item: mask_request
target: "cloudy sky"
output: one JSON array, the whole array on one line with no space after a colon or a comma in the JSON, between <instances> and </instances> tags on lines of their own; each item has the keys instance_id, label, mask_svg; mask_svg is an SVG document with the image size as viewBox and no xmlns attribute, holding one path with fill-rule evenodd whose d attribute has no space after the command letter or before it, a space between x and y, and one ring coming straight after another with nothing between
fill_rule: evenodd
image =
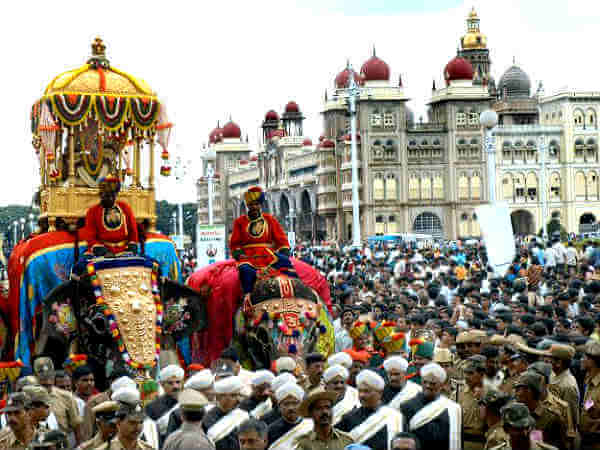
<instances>
[{"instance_id":1,"label":"cloudy sky","mask_svg":"<svg viewBox=\"0 0 600 450\"><path fill-rule=\"evenodd\" d=\"M174 201L182 197L191 202L194 198L193 178L199 175L199 153L212 127L232 116L255 145L261 120L269 108L281 111L288 100L296 100L307 117L305 133L314 139L321 133L320 109L324 91L332 87L334 78L349 58L358 71L375 46L378 55L390 65L394 81L400 73L417 118L424 113L433 78L441 84L443 67L455 55L468 11L475 5L491 52L493 74L497 81L514 57L536 84L543 79L547 94L564 87L600 90L599 64L596 56L597 24L600 17L600 2L589 0L469 0L329 0L177 1L35 1L14 3L0 30L3 64L0 74L3 88L0 115L3 150L0 204L29 203L38 179L28 120L30 107L54 75L83 64L90 52L89 45L97 34L104 39L112 65L146 80L166 103L172 120L176 125L170 151L193 163L182 195L170 180L160 179L159 197Z\"/></svg>"}]
</instances>

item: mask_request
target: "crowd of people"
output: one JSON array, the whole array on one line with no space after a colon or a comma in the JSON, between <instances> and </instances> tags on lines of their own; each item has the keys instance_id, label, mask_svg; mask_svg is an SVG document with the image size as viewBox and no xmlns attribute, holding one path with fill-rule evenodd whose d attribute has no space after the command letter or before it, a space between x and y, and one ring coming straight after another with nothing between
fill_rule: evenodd
<instances>
[{"instance_id":1,"label":"crowd of people","mask_svg":"<svg viewBox=\"0 0 600 450\"><path fill-rule=\"evenodd\" d=\"M564 245L557 236L547 243L516 239L516 259L502 275L490 268L484 246L439 245L419 249L408 246L350 249L308 247L295 250L296 257L318 268L331 283L336 351L330 355L308 353L298 357L284 356L275 360L272 368L252 371L242 367L235 349L228 347L210 367L168 365L160 370L157 382L134 380L125 373L112 372L107 389L97 391L93 370L82 361L57 371L51 359L41 356L34 361L32 374L18 377L1 411L0 450L33 448L278 450L289 449L415 450L424 449L552 449L579 450L600 449L600 278L595 274L600 262L600 249L595 244L583 249L577 241Z\"/></svg>"}]
</instances>

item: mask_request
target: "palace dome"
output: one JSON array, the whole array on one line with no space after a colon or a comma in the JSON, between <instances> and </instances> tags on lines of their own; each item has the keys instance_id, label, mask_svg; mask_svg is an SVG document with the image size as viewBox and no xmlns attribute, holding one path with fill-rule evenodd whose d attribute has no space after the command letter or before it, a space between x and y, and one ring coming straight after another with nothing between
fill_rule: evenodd
<instances>
[{"instance_id":1,"label":"palace dome","mask_svg":"<svg viewBox=\"0 0 600 450\"><path fill-rule=\"evenodd\" d=\"M222 135L223 129L218 126L214 129L213 129L209 135L209 143L213 144L221 141L223 136Z\"/></svg>"},{"instance_id":2,"label":"palace dome","mask_svg":"<svg viewBox=\"0 0 600 450\"><path fill-rule=\"evenodd\" d=\"M530 97L531 83L529 76L519 67L514 64L506 70L500 79L497 89L500 95L509 97L520 98L526 98Z\"/></svg>"},{"instance_id":3,"label":"palace dome","mask_svg":"<svg viewBox=\"0 0 600 450\"><path fill-rule=\"evenodd\" d=\"M241 139L241 130L239 126L234 122L230 120L222 129L222 136L223 138L232 139Z\"/></svg>"},{"instance_id":4,"label":"palace dome","mask_svg":"<svg viewBox=\"0 0 600 450\"><path fill-rule=\"evenodd\" d=\"M277 112L273 110L269 110L266 114L265 117L265 121L277 121L279 120L279 116Z\"/></svg>"},{"instance_id":5,"label":"palace dome","mask_svg":"<svg viewBox=\"0 0 600 450\"><path fill-rule=\"evenodd\" d=\"M349 77L350 79L350 73L353 72L355 81L359 86L362 82L362 77L357 73L352 71L348 68L346 68L337 75L335 79L335 84L336 88L341 89L348 87Z\"/></svg>"},{"instance_id":6,"label":"palace dome","mask_svg":"<svg viewBox=\"0 0 600 450\"><path fill-rule=\"evenodd\" d=\"M303 146L312 146L312 140L309 138L305 138L303 141Z\"/></svg>"},{"instance_id":7,"label":"palace dome","mask_svg":"<svg viewBox=\"0 0 600 450\"><path fill-rule=\"evenodd\" d=\"M284 113L299 113L300 111L299 105L294 101L289 101L285 107L284 111L286 112Z\"/></svg>"},{"instance_id":8,"label":"palace dome","mask_svg":"<svg viewBox=\"0 0 600 450\"><path fill-rule=\"evenodd\" d=\"M472 80L474 73L472 65L468 61L464 59L459 57L455 57L447 64L444 70L444 77L447 82L455 80Z\"/></svg>"},{"instance_id":9,"label":"palace dome","mask_svg":"<svg viewBox=\"0 0 600 450\"><path fill-rule=\"evenodd\" d=\"M373 56L364 63L361 68L361 76L364 81L389 81L390 77L390 69L387 63L375 55L375 49L373 52Z\"/></svg>"}]
</instances>

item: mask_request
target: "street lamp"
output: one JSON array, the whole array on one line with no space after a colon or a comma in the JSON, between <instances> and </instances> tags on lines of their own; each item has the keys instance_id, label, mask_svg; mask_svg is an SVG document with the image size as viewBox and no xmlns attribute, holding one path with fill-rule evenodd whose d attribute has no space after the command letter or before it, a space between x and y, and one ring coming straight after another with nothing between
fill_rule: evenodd
<instances>
[{"instance_id":1,"label":"street lamp","mask_svg":"<svg viewBox=\"0 0 600 450\"><path fill-rule=\"evenodd\" d=\"M173 235L177 235L177 211L173 211L171 218L172 219L173 227Z\"/></svg>"},{"instance_id":2,"label":"street lamp","mask_svg":"<svg viewBox=\"0 0 600 450\"><path fill-rule=\"evenodd\" d=\"M487 154L488 186L488 199L491 204L496 204L496 157L495 140L493 136L493 130L498 122L498 116L496 112L492 110L485 110L480 115L480 124L484 127L485 135L485 150Z\"/></svg>"},{"instance_id":3,"label":"street lamp","mask_svg":"<svg viewBox=\"0 0 600 450\"><path fill-rule=\"evenodd\" d=\"M21 219L20 217L21 233L21 239L24 239L25 237L25 226L26 220L23 216Z\"/></svg>"},{"instance_id":4,"label":"street lamp","mask_svg":"<svg viewBox=\"0 0 600 450\"><path fill-rule=\"evenodd\" d=\"M539 137L539 149L541 160L540 184L541 196L541 209L542 215L541 219L542 225L542 236L545 242L547 242L548 235L547 234L547 225L546 220L548 216L547 193L548 193L546 183L546 153L545 136L541 135Z\"/></svg>"},{"instance_id":5,"label":"street lamp","mask_svg":"<svg viewBox=\"0 0 600 450\"><path fill-rule=\"evenodd\" d=\"M33 234L35 230L35 222L34 224L35 215L32 213L30 213L29 216L30 232Z\"/></svg>"},{"instance_id":6,"label":"street lamp","mask_svg":"<svg viewBox=\"0 0 600 450\"><path fill-rule=\"evenodd\" d=\"M18 239L18 227L19 223L16 219L14 222L13 220L13 248L17 245Z\"/></svg>"},{"instance_id":7,"label":"street lamp","mask_svg":"<svg viewBox=\"0 0 600 450\"><path fill-rule=\"evenodd\" d=\"M206 176L207 180L208 198L208 221L210 226L214 225L213 224L213 182L215 178L215 172L213 168L211 163L208 163L207 168L207 172Z\"/></svg>"},{"instance_id":8,"label":"street lamp","mask_svg":"<svg viewBox=\"0 0 600 450\"><path fill-rule=\"evenodd\" d=\"M358 186L359 182L358 167L357 141L356 136L357 132L356 107L357 100L363 92L369 92L365 89L362 89L356 84L355 73L348 61L347 69L349 72L349 82L343 97L348 100L350 119L351 131L351 152L352 174L352 207L353 211L352 242L352 246L361 247L361 232L359 202L359 193Z\"/></svg>"}]
</instances>

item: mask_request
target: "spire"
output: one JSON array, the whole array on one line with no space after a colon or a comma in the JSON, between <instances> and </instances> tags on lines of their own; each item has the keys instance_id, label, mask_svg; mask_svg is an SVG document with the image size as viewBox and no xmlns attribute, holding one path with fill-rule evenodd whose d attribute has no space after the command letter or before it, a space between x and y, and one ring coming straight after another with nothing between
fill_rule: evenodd
<instances>
[{"instance_id":1,"label":"spire","mask_svg":"<svg viewBox=\"0 0 600 450\"><path fill-rule=\"evenodd\" d=\"M325 90L325 93L324 98L326 102L328 101L328 97L327 90Z\"/></svg>"},{"instance_id":2,"label":"spire","mask_svg":"<svg viewBox=\"0 0 600 450\"><path fill-rule=\"evenodd\" d=\"M513 65L516 65L516 58L513 54Z\"/></svg>"},{"instance_id":3,"label":"spire","mask_svg":"<svg viewBox=\"0 0 600 450\"><path fill-rule=\"evenodd\" d=\"M435 91L436 89L435 79L433 79L432 90Z\"/></svg>"},{"instance_id":4,"label":"spire","mask_svg":"<svg viewBox=\"0 0 600 450\"><path fill-rule=\"evenodd\" d=\"M400 73L399 76L399 82L398 86L401 87L403 87L402 78Z\"/></svg>"},{"instance_id":5,"label":"spire","mask_svg":"<svg viewBox=\"0 0 600 450\"><path fill-rule=\"evenodd\" d=\"M347 62L346 69L349 70L351 69L351 66L349 58L347 58Z\"/></svg>"},{"instance_id":6,"label":"spire","mask_svg":"<svg viewBox=\"0 0 600 450\"><path fill-rule=\"evenodd\" d=\"M372 56L375 57L376 57L376 49L374 44L373 47L373 52Z\"/></svg>"}]
</instances>

